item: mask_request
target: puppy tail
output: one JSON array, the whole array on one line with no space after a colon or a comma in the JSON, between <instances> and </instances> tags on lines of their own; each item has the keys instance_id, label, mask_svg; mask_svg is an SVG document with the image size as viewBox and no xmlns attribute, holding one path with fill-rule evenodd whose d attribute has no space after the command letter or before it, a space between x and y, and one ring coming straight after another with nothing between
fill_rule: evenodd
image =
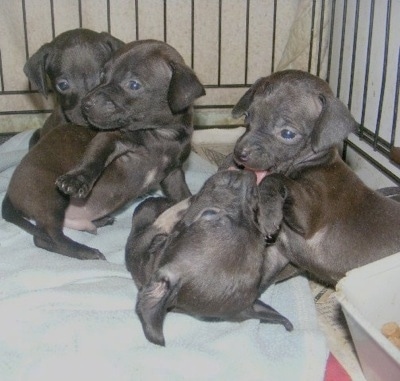
<instances>
[{"instance_id":1,"label":"puppy tail","mask_svg":"<svg viewBox=\"0 0 400 381\"><path fill-rule=\"evenodd\" d=\"M28 220L24 218L20 211L16 209L9 198L8 194L6 194L3 200L2 207L2 217L8 222L12 223L16 225L28 233L34 236L44 239L48 239L48 236L42 231Z\"/></svg>"}]
</instances>

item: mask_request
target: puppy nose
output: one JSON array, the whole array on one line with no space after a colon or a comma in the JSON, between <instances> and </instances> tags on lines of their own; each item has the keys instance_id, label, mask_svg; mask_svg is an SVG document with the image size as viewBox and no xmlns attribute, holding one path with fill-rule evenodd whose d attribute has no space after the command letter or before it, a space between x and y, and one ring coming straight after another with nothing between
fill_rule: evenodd
<instances>
[{"instance_id":1,"label":"puppy nose","mask_svg":"<svg viewBox=\"0 0 400 381\"><path fill-rule=\"evenodd\" d=\"M94 105L93 99L92 101L89 97L88 99L84 99L82 102L82 108L86 111L90 110Z\"/></svg>"},{"instance_id":2,"label":"puppy nose","mask_svg":"<svg viewBox=\"0 0 400 381\"><path fill-rule=\"evenodd\" d=\"M241 162L247 162L249 158L249 150L247 149L242 149L242 150L236 153L236 155L237 159Z\"/></svg>"}]
</instances>

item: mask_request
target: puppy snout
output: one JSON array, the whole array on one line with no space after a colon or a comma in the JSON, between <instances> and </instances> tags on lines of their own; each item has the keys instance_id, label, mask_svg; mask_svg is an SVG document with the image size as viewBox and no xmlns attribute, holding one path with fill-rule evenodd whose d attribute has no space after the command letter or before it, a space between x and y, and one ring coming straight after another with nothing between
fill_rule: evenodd
<instances>
[{"instance_id":1,"label":"puppy snout","mask_svg":"<svg viewBox=\"0 0 400 381\"><path fill-rule=\"evenodd\" d=\"M94 101L90 98L85 98L82 102L82 106L83 110L87 112L88 111L94 106Z\"/></svg>"},{"instance_id":2,"label":"puppy snout","mask_svg":"<svg viewBox=\"0 0 400 381\"><path fill-rule=\"evenodd\" d=\"M248 161L250 156L250 150L246 148L242 148L244 149L239 150L236 152L235 153L235 158L242 163L244 163Z\"/></svg>"},{"instance_id":3,"label":"puppy snout","mask_svg":"<svg viewBox=\"0 0 400 381\"><path fill-rule=\"evenodd\" d=\"M106 101L105 107L108 113L109 111L110 113L115 111L116 107L114 103L112 101L108 100L109 101Z\"/></svg>"}]
</instances>

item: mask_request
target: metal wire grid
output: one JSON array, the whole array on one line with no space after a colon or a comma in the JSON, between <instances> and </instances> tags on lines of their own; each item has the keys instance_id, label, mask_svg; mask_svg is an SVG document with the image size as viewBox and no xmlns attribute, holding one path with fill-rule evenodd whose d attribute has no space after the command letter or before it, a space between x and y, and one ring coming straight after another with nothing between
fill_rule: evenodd
<instances>
[{"instance_id":1,"label":"metal wire grid","mask_svg":"<svg viewBox=\"0 0 400 381\"><path fill-rule=\"evenodd\" d=\"M385 33L376 37L376 9L383 6L384 0L376 4L375 0L320 0L317 7L317 1L313 0L309 31L309 44L308 71L321 77L321 57L324 28L326 8L330 7L329 45L327 75L326 80L336 87L336 95L346 103L352 112L354 101L354 78L358 69L357 52L360 45L360 28L367 29L367 44L363 84L357 83L358 87L362 86L362 108L359 117L360 126L359 137L387 158L396 141L399 99L400 77L400 50L397 44L397 67L395 91L389 99L386 90L388 78L388 63L389 51L394 47L388 43L393 36L390 25L393 21L393 3L399 0L385 0ZM222 10L223 0L218 0L218 35L216 48L218 52L218 73L216 81L204 84L206 88L244 88L243 91L251 85L248 78L249 65L248 64L250 13L251 0L244 0L246 11L244 15L237 15L245 18L245 42L243 54L245 59L243 76L244 80L234 84L223 83L221 75L222 43L221 33L223 24ZM374 101L378 109L375 121L366 120L366 111L371 105L369 98L371 65L374 65L376 60L381 60L382 68L379 95ZM273 23L270 44L271 65L270 72L274 72L276 67L276 59L275 48L277 23L282 21L277 19L279 0L274 0L272 4ZM195 20L196 0L190 0L191 24L191 45L190 66L195 67ZM383 105L392 102L392 113L390 131L383 136L381 132ZM30 0L21 0L21 6L24 34L26 59L32 54L29 46L26 2ZM366 158L395 181L400 182L398 178L353 143L346 142L344 154L348 145ZM9 91L5 88L1 49L0 51L0 95L36 93L30 86L28 90ZM143 0L134 0L135 14L135 39L141 39L141 22L139 10ZM168 43L168 24L167 20L168 0L163 0L163 39ZM372 56L372 38L378 38L384 47L382 57ZM49 110L24 110L14 111L0 111L0 115L31 114L49 112ZM113 0L106 0L107 28L108 32L113 33L113 26L110 15ZM54 13L54 0L49 0L51 19L52 37L56 36L56 27ZM197 105L198 108L230 108L234 105L220 104ZM83 20L82 0L78 0L79 27L84 27ZM366 7L366 2L369 8L369 20L364 20L360 14L360 6ZM317 29L319 34L318 45L315 51L313 35ZM317 65L312 69L313 54L317 54ZM350 66L350 73L348 78L344 78L343 73ZM350 55L350 65L344 57ZM349 21L352 21L352 28L349 28ZM355 12L349 12L350 6ZM337 62L334 69L333 62ZM346 88L347 94L342 90ZM317 8L319 13L316 18Z\"/></svg>"}]
</instances>

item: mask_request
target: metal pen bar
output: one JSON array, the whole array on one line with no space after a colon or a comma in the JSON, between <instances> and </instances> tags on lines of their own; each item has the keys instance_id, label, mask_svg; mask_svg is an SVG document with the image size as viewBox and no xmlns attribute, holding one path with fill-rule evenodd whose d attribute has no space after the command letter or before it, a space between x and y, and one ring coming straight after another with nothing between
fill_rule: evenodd
<instances>
[{"instance_id":1,"label":"metal pen bar","mask_svg":"<svg viewBox=\"0 0 400 381\"><path fill-rule=\"evenodd\" d=\"M340 98L341 85L342 79L343 62L344 50L345 38L346 34L347 12L347 0L344 0L343 6L342 23L342 28L341 39L339 57L338 79L337 90L336 88L337 93L337 97Z\"/></svg>"},{"instance_id":2,"label":"metal pen bar","mask_svg":"<svg viewBox=\"0 0 400 381\"><path fill-rule=\"evenodd\" d=\"M52 37L54 39L56 35L55 28L55 22L54 5L54 0L50 0L50 5L51 19Z\"/></svg>"},{"instance_id":3,"label":"metal pen bar","mask_svg":"<svg viewBox=\"0 0 400 381\"><path fill-rule=\"evenodd\" d=\"M314 34L315 22L316 4L316 0L313 0L312 6L311 19L311 25L310 38L309 51L308 68L308 72L311 72L312 65L313 47Z\"/></svg>"},{"instance_id":4,"label":"metal pen bar","mask_svg":"<svg viewBox=\"0 0 400 381\"><path fill-rule=\"evenodd\" d=\"M108 33L112 34L111 33L111 7L110 0L107 0L107 29Z\"/></svg>"},{"instance_id":5,"label":"metal pen bar","mask_svg":"<svg viewBox=\"0 0 400 381\"><path fill-rule=\"evenodd\" d=\"M326 77L327 82L329 82L331 69L332 51L333 47L332 45L334 29L335 19L336 4L336 0L332 0L331 11L331 22L330 29L329 46L328 55L327 74L327 79Z\"/></svg>"},{"instance_id":6,"label":"metal pen bar","mask_svg":"<svg viewBox=\"0 0 400 381\"><path fill-rule=\"evenodd\" d=\"M325 0L322 0L321 3L320 21L319 32L319 40L318 49L317 64L316 75L320 77L321 63L322 44L323 38L323 31L325 12Z\"/></svg>"},{"instance_id":7,"label":"metal pen bar","mask_svg":"<svg viewBox=\"0 0 400 381\"><path fill-rule=\"evenodd\" d=\"M394 100L393 115L393 119L391 135L390 144L390 148L394 147L396 134L397 126L397 120L399 103L400 81L400 48L398 49L397 68L397 74L396 87Z\"/></svg>"},{"instance_id":8,"label":"metal pen bar","mask_svg":"<svg viewBox=\"0 0 400 381\"><path fill-rule=\"evenodd\" d=\"M249 27L250 7L250 0L247 0L246 5L246 24L245 31L246 29L245 47L245 64L244 83L247 84L248 82L248 65L249 45Z\"/></svg>"},{"instance_id":9,"label":"metal pen bar","mask_svg":"<svg viewBox=\"0 0 400 381\"><path fill-rule=\"evenodd\" d=\"M374 10L375 1L371 0L370 13L369 29L368 36L367 50L366 65L366 69L364 81L364 85L362 105L361 123L360 133L360 137L362 137L364 133L365 127L365 123L364 125L365 119L366 107L368 91L369 74L371 54L372 32L373 32Z\"/></svg>"},{"instance_id":10,"label":"metal pen bar","mask_svg":"<svg viewBox=\"0 0 400 381\"><path fill-rule=\"evenodd\" d=\"M4 93L5 90L4 85L3 68L2 59L1 48L0 51L0 89L1 93Z\"/></svg>"},{"instance_id":11,"label":"metal pen bar","mask_svg":"<svg viewBox=\"0 0 400 381\"><path fill-rule=\"evenodd\" d=\"M391 0L388 0L387 4L386 23L385 35L384 48L384 52L382 74L381 89L380 94L378 110L375 132L375 137L373 145L374 149L376 149L381 125L381 120L383 104L386 86L387 68L388 51L390 30L390 22Z\"/></svg>"},{"instance_id":12,"label":"metal pen bar","mask_svg":"<svg viewBox=\"0 0 400 381\"><path fill-rule=\"evenodd\" d=\"M275 69L275 62L274 64L275 58L275 50L276 46L275 45L276 35L277 15L277 0L274 0L273 19L273 28L272 43L272 47L271 66L271 73L273 73Z\"/></svg>"},{"instance_id":13,"label":"metal pen bar","mask_svg":"<svg viewBox=\"0 0 400 381\"><path fill-rule=\"evenodd\" d=\"M350 78L349 95L347 104L350 111L351 111L352 103L352 98L354 83L355 64L356 60L356 54L358 38L358 34L359 14L360 0L356 0L356 6L354 22L353 44L352 51L351 65Z\"/></svg>"}]
</instances>

